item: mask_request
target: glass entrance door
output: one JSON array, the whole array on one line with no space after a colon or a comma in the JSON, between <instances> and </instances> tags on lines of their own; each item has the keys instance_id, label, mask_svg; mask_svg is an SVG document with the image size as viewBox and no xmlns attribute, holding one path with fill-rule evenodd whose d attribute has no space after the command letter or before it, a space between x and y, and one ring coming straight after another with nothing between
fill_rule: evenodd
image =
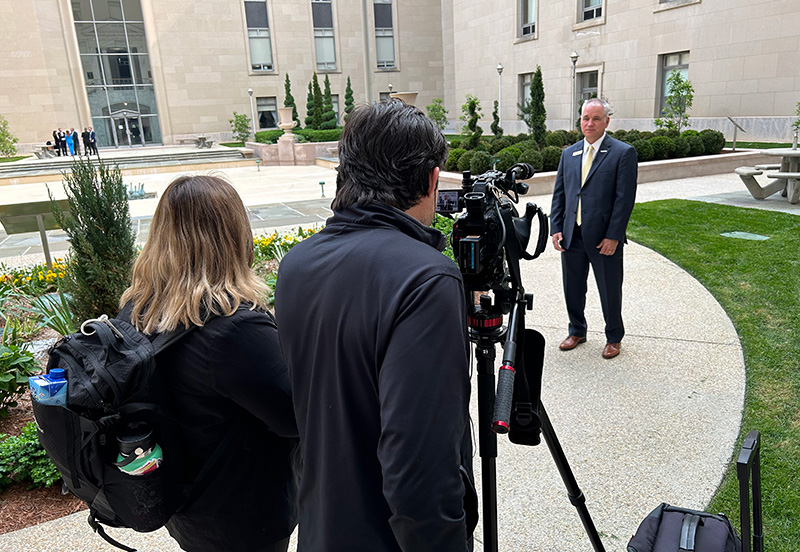
<instances>
[{"instance_id":1,"label":"glass entrance door","mask_svg":"<svg viewBox=\"0 0 800 552\"><path fill-rule=\"evenodd\" d=\"M114 136L117 147L144 146L140 116L123 116L113 118Z\"/></svg>"}]
</instances>

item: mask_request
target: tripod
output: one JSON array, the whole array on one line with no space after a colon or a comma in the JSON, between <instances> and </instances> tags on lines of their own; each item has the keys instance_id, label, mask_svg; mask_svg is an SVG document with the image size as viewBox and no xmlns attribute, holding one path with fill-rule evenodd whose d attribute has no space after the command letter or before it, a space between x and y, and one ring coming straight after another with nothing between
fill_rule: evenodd
<instances>
[{"instance_id":1,"label":"tripod","mask_svg":"<svg viewBox=\"0 0 800 552\"><path fill-rule=\"evenodd\" d=\"M476 346L479 424L479 454L481 458L484 541L484 552L497 552L498 548L496 459L497 455L497 434L513 433L520 422L524 428L515 442L532 445L540 443L539 430L543 436L567 490L569 500L576 509L595 552L604 552L604 547L585 504L585 498L576 481L549 418L539 397L541 382L541 367L530 367L535 363L530 353L540 345L542 358L544 341L536 331L528 330L542 339L532 345L530 335L526 344L518 348L519 341L524 338L524 311L532 308L532 295L525 295L521 286L513 285L511 290L495 290L497 298L509 293L514 296L507 329L502 327L502 308L495 304L487 294L481 296L479 305L474 305L470 293L466 294L469 307L468 323L470 339ZM514 394L514 372L521 369L529 374L521 383L527 386L522 395L529 403L530 409L518 404L512 420L512 398ZM495 379L494 369L495 345L505 336L503 364L499 371L497 396L494 391ZM532 374L535 381L529 381Z\"/></svg>"}]
</instances>

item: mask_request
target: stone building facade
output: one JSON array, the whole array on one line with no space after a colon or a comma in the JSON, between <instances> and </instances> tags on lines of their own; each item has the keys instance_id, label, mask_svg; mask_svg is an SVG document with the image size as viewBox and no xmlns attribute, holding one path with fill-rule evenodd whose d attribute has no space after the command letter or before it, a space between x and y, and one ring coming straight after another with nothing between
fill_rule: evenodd
<instances>
[{"instance_id":1,"label":"stone building facade","mask_svg":"<svg viewBox=\"0 0 800 552\"><path fill-rule=\"evenodd\" d=\"M253 117L256 128L275 128L287 74L301 119L305 116L308 85L315 71L322 82L327 75L337 112L343 111L346 84L349 76L356 103L377 100L394 91L419 91L417 105L423 107L437 97L444 98L453 131L459 128L460 107L469 92L481 99L487 130L494 100L499 100L502 125L511 134L525 130L516 106L525 98L533 71L542 66L549 128L567 128L576 117L579 101L596 94L609 99L615 111L612 128L651 128L663 102L665 76L680 70L695 86L692 124L721 129L730 137L735 119L747 132L740 139L789 140L800 89L800 13L794 0L520 0L499 3L493 0L133 0L0 0L5 19L0 26L0 107L22 149L49 140L53 129L95 127L101 148L170 144L202 134L215 139L229 139L233 111ZM577 55L573 76L572 52Z\"/></svg>"}]
</instances>

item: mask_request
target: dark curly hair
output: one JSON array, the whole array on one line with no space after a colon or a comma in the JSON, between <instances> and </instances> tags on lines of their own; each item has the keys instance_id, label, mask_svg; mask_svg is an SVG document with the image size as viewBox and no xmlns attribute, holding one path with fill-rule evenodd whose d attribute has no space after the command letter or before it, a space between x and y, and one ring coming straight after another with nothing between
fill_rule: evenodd
<instances>
[{"instance_id":1,"label":"dark curly hair","mask_svg":"<svg viewBox=\"0 0 800 552\"><path fill-rule=\"evenodd\" d=\"M442 168L447 157L447 142L439 129L418 109L397 99L362 106L353 111L344 128L339 144L339 160L336 195L331 209L340 209L356 204L381 203L392 206L404 211L415 205L427 194L430 172L436 167Z\"/></svg>"}]
</instances>

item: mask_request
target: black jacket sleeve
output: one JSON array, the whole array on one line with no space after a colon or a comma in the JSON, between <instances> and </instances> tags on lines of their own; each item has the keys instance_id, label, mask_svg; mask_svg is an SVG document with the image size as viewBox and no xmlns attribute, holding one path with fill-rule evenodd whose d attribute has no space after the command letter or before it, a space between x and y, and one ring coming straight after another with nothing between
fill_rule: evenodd
<instances>
[{"instance_id":1,"label":"black jacket sleeve","mask_svg":"<svg viewBox=\"0 0 800 552\"><path fill-rule=\"evenodd\" d=\"M465 314L462 285L456 277L439 275L427 280L406 297L393 328L391 340L380 367L379 384L381 427L378 455L383 475L383 492L391 510L390 525L402 550L409 552L462 552L467 550L467 532L463 505L464 489L459 469L461 444L468 418L470 386L466 349Z\"/></svg>"}]
</instances>

